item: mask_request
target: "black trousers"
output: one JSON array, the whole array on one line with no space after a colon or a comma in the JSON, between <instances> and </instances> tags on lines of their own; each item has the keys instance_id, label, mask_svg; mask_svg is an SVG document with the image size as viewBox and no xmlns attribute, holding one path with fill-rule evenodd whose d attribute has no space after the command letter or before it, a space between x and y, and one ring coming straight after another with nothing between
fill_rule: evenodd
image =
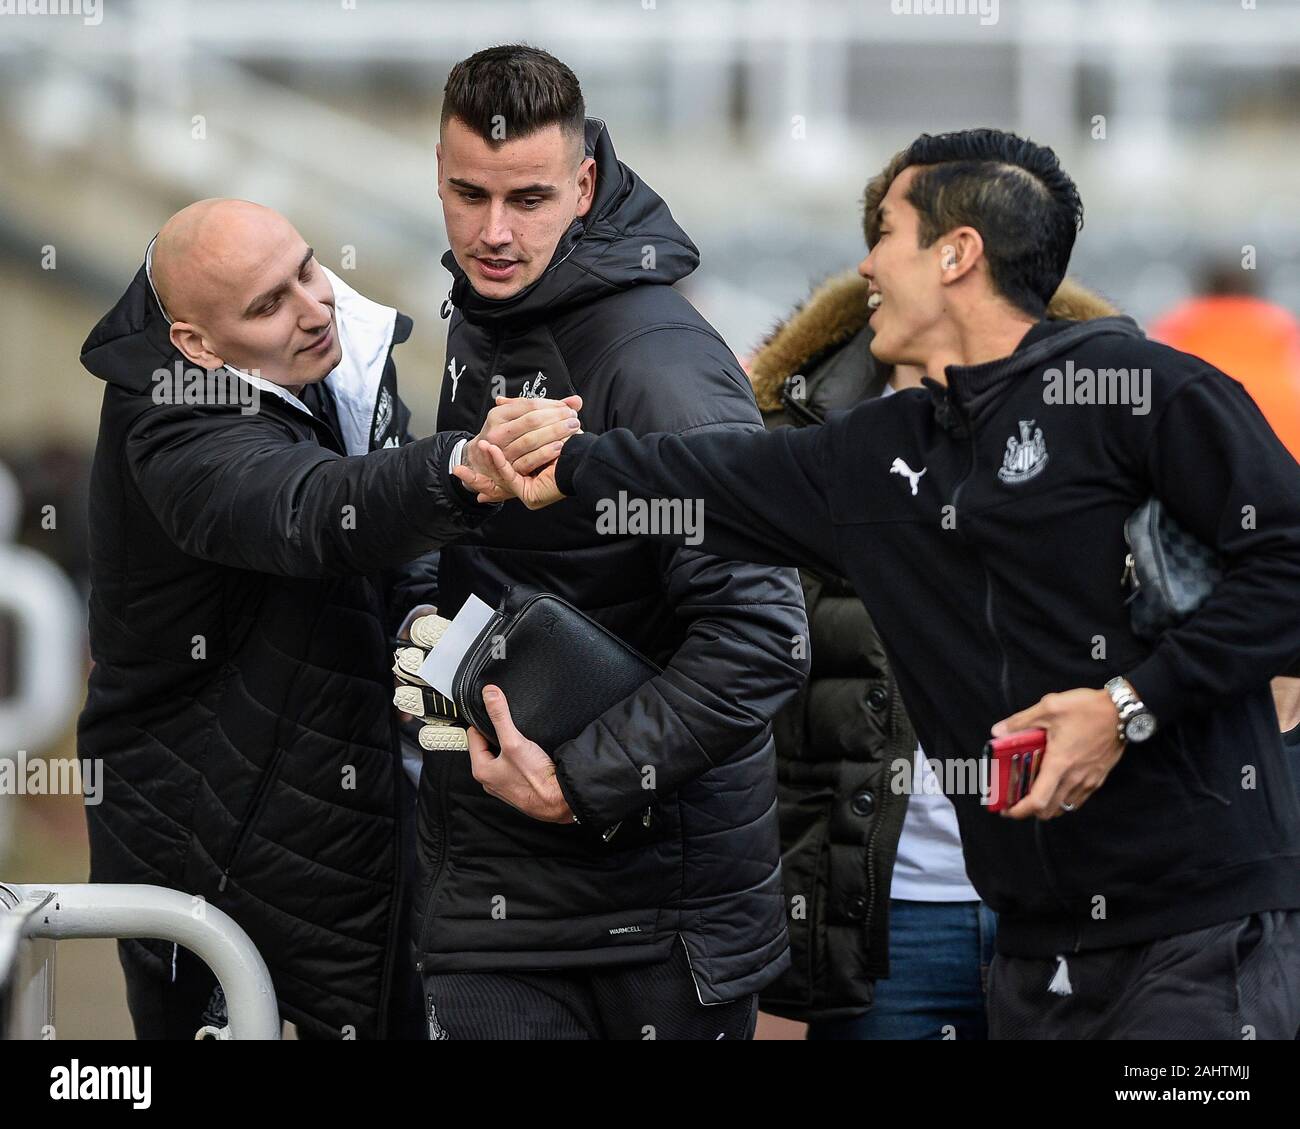
<instances>
[{"instance_id":1,"label":"black trousers","mask_svg":"<svg viewBox=\"0 0 1300 1129\"><path fill-rule=\"evenodd\" d=\"M205 964L184 947L156 943L146 946L137 941L118 941L118 952L126 983L127 1001L137 1040L193 1040L198 1030L205 1026L224 1027L227 1022L226 1002L220 985Z\"/></svg>"},{"instance_id":2,"label":"black trousers","mask_svg":"<svg viewBox=\"0 0 1300 1129\"><path fill-rule=\"evenodd\" d=\"M143 942L132 940L118 942L118 951L126 982L127 1001L137 1040L193 1040L200 1027L211 1025L220 1028L227 1024L226 1000L217 979L203 962L186 948L158 941ZM409 932L411 891L415 869L414 790L405 774L407 808L403 813L404 880L396 922L401 933L393 971L393 989L389 1003L388 1038L424 1041L426 1034L419 979L414 967L414 948ZM300 1028L299 1037L305 1040L317 1037Z\"/></svg>"},{"instance_id":3,"label":"black trousers","mask_svg":"<svg viewBox=\"0 0 1300 1129\"><path fill-rule=\"evenodd\" d=\"M699 1002L683 944L677 943L668 959L654 964L609 968L510 973L433 973L423 975L429 1039L490 1040L751 1040L756 1025L758 997L754 994L721 1004L705 1005Z\"/></svg>"},{"instance_id":4,"label":"black trousers","mask_svg":"<svg viewBox=\"0 0 1300 1129\"><path fill-rule=\"evenodd\" d=\"M1300 1028L1300 910L1267 912L1143 944L1066 955L1063 974L1058 960L995 956L990 970L989 1003L990 1038L998 1039L1295 1039ZM1068 979L1069 995L1048 990L1053 980L1062 991Z\"/></svg>"}]
</instances>

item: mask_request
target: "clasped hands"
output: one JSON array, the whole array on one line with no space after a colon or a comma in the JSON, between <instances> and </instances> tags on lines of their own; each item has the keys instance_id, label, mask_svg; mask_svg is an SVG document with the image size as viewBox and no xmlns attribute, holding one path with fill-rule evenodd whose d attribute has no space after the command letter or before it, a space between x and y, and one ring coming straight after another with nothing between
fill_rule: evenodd
<instances>
[{"instance_id":1,"label":"clasped hands","mask_svg":"<svg viewBox=\"0 0 1300 1129\"><path fill-rule=\"evenodd\" d=\"M539 509L564 498L556 486L555 468L563 443L581 429L576 412L582 407L581 397L574 395L558 401L497 397L480 433L465 444L460 463L453 472L482 503L500 503L516 497L530 509Z\"/></svg>"}]
</instances>

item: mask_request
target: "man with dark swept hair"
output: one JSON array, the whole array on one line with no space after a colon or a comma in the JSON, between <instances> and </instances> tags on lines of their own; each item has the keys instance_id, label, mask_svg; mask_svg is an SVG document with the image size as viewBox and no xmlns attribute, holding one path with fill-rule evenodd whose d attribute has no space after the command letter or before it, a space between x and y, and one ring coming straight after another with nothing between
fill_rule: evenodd
<instances>
[{"instance_id":1,"label":"man with dark swept hair","mask_svg":"<svg viewBox=\"0 0 1300 1129\"><path fill-rule=\"evenodd\" d=\"M918 238L921 247L931 247L944 233L968 223L980 228L990 275L996 290L1014 306L1041 318L1067 269L1077 232L1083 224L1083 204L1076 187L1052 150L1000 130L979 129L937 136L923 135L894 157L884 171L871 181L864 196L864 221L868 245L877 242L880 205L891 184L904 169L920 166L905 198L919 213Z\"/></svg>"},{"instance_id":2,"label":"man with dark swept hair","mask_svg":"<svg viewBox=\"0 0 1300 1129\"><path fill-rule=\"evenodd\" d=\"M691 1039L748 1038L754 1030L758 991L789 965L776 810L776 765L769 720L805 679L807 626L797 575L629 537L630 528L606 528L598 505L571 503L544 514L506 507L459 550L442 553L436 604L449 616L473 593L493 606L511 585L556 592L659 665L663 672L559 748L540 749L515 730L503 694L486 687L484 700L502 747L498 757L472 729L470 757L433 754L424 760L419 831L424 868L417 929L430 1033L433 1038ZM442 261L454 277L438 428L484 418L497 397L581 395L587 428L718 435L762 430L747 377L719 335L672 286L698 266L698 252L660 197L617 158L604 122L587 118L578 79L565 64L535 47L491 47L455 65L447 81L438 151L438 183L451 250ZM575 655L574 686L593 676Z\"/></svg>"},{"instance_id":3,"label":"man with dark swept hair","mask_svg":"<svg viewBox=\"0 0 1300 1129\"><path fill-rule=\"evenodd\" d=\"M489 47L454 65L447 78L439 128L443 129L454 116L486 140L506 141L506 122L512 136L526 136L549 125L557 125L564 136L573 142L575 164L582 159L585 124L585 102L577 78L568 66L541 49L520 45Z\"/></svg>"},{"instance_id":4,"label":"man with dark swept hair","mask_svg":"<svg viewBox=\"0 0 1300 1129\"><path fill-rule=\"evenodd\" d=\"M569 438L557 463L531 478L493 451L490 477L455 470L488 501L513 493L535 508L564 497L701 498L706 516L702 549L737 558L848 576L884 642L910 718L956 809L970 881L1000 917L989 985L989 1028L992 1038L1293 1038L1300 1024L1300 804L1279 733L1268 682L1300 656L1300 469L1241 385L1198 358L1149 341L1128 317L1046 321L1039 316L1065 270L1080 214L1078 194L1049 151L1009 134L980 130L917 140L868 191L870 253L858 269L871 285L872 355L885 362L923 366L924 385L832 414L824 425L764 432L636 437L625 430ZM1158 635L1135 629L1125 584L1126 519L1154 496L1185 530L1224 561L1223 575L1196 611ZM1046 751L1029 793L995 816L961 780L989 737L1037 727L1047 731Z\"/></svg>"}]
</instances>

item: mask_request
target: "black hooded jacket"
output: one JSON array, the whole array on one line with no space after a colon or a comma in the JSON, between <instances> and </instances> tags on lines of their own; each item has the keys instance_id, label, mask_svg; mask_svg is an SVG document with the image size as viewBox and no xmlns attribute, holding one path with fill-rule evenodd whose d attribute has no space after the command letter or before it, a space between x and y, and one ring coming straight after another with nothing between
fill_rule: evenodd
<instances>
[{"instance_id":1,"label":"black hooded jacket","mask_svg":"<svg viewBox=\"0 0 1300 1129\"><path fill-rule=\"evenodd\" d=\"M505 586L527 585L559 593L664 668L663 673L552 754L565 797L581 823L563 826L533 821L482 791L464 758L426 758L418 827L425 870L420 941L424 971L592 966L663 959L677 936L683 937L700 999L709 1004L758 990L788 963L775 800L775 762L769 719L802 683L807 666L803 602L795 571L741 564L692 549L664 547L607 526L595 499L535 513L511 504L441 556L439 607L449 615L472 593L494 605ZM563 237L545 274L505 301L480 298L449 254L442 260L454 276L447 370L438 419L440 429L477 430L495 395L584 396L583 428L689 432L707 444L716 436L762 430L747 377L719 335L672 286L697 266L698 253L661 198L618 159L603 123L589 119L586 146L597 167L594 205Z\"/></svg>"},{"instance_id":2,"label":"black hooded jacket","mask_svg":"<svg viewBox=\"0 0 1300 1129\"><path fill-rule=\"evenodd\" d=\"M849 576L884 641L910 717L957 810L968 873L980 896L1000 915L997 946L1005 955L1038 957L1143 942L1266 910L1300 907L1300 804L1281 741L1268 681L1300 655L1300 470L1242 387L1202 361L1147 340L1126 317L1085 322L1041 322L1007 359L947 370L947 379L829 416L827 424L754 435L635 437L627 431L570 439L556 469L559 488L579 501L626 489L632 496L703 497L706 549L772 564L793 562ZM972 772L993 723L1055 691L1101 686L1114 675L1126 675L1160 722L1153 739L1127 748L1107 779L1079 810L1047 822L1006 820L983 810ZM1126 516L1154 493L1185 528L1223 555L1226 573L1201 608L1153 645L1133 635L1123 584ZM1101 373L1121 371L1128 394L1098 401Z\"/></svg>"},{"instance_id":3,"label":"black hooded jacket","mask_svg":"<svg viewBox=\"0 0 1300 1129\"><path fill-rule=\"evenodd\" d=\"M283 1014L319 1037L382 1037L394 963L407 957L399 924L401 781L383 575L463 532L493 509L476 505L446 469L455 434L409 442L390 349L409 335L410 320L389 309L390 327L350 386L303 392L314 415L267 392L250 415L234 404L158 403L154 373L180 363L143 267L121 299L93 330L81 351L84 365L106 383L90 495L92 673L78 737L80 755L103 760L106 798L88 809L92 881L154 883L200 896L227 912L248 932L269 966ZM347 350L348 312L336 283L337 325Z\"/></svg>"},{"instance_id":4,"label":"black hooded jacket","mask_svg":"<svg viewBox=\"0 0 1300 1129\"><path fill-rule=\"evenodd\" d=\"M890 976L889 952L891 889L897 851L911 800L908 793L917 741L879 635L863 603L845 578L804 568L802 572L814 669L800 694L775 719L784 879L787 898L803 892L807 912L790 920L792 967L763 992L762 1005L769 1012L804 1021L841 1019L865 1013L873 1003L876 978ZM755 352L748 368L767 427L822 425L830 413L882 395L892 372L872 357L868 282L855 270L827 279ZM1048 306L1049 319L1088 320L1117 313L1107 302L1067 278Z\"/></svg>"}]
</instances>

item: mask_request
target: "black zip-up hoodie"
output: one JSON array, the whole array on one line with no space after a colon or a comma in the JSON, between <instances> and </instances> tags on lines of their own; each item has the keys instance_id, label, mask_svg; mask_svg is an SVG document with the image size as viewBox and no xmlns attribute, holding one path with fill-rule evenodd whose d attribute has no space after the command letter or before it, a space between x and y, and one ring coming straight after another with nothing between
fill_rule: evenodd
<instances>
[{"instance_id":1,"label":"black zip-up hoodie","mask_svg":"<svg viewBox=\"0 0 1300 1129\"><path fill-rule=\"evenodd\" d=\"M1267 681L1300 655L1300 470L1242 387L1203 361L1147 340L1129 318L1041 323L1031 329L1011 357L947 370L947 387L935 382L831 416L826 425L766 433L635 437L622 430L568 442L556 471L561 490L585 499L628 493L703 499L703 548L730 557L835 570L849 576L879 629L922 743L949 785L962 760L977 757L993 723L1055 691L1098 686L1119 673L1129 678L1161 723L1153 740L1128 747L1102 787L1077 811L1048 822L1005 820L983 811L976 787L950 788L961 826L968 871L980 895L1000 914L998 949L1008 955L1039 956L1147 941L1262 910L1300 907L1300 805L1281 742ZM1225 557L1226 573L1202 608L1152 646L1132 634L1124 587L1124 518L1153 493L1187 529ZM1110 368L1148 374L1141 403L1086 403L1062 390Z\"/></svg>"}]
</instances>

